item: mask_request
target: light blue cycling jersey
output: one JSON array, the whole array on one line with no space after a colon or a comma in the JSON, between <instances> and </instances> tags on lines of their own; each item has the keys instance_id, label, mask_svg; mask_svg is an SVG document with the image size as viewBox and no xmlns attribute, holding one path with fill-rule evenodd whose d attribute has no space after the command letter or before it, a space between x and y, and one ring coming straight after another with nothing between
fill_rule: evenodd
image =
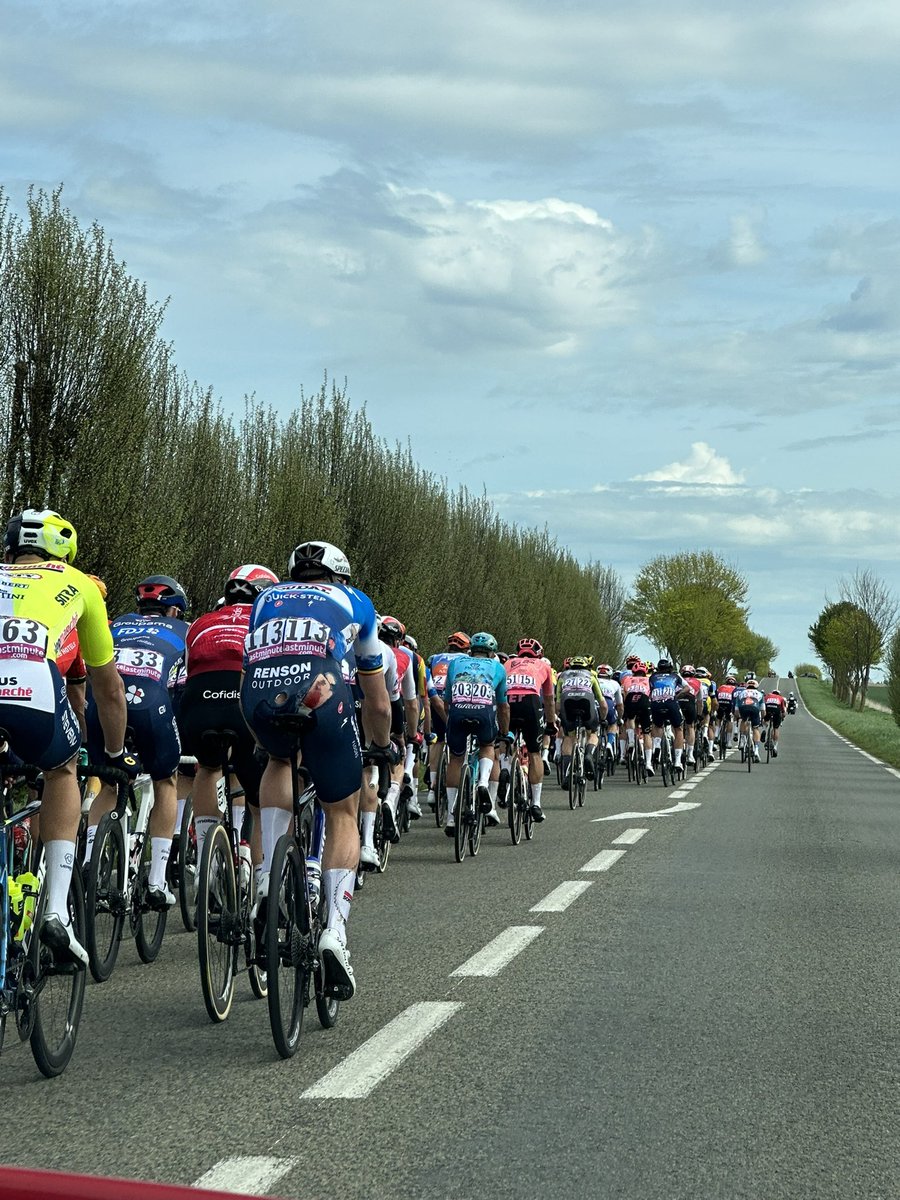
<instances>
[{"instance_id":1,"label":"light blue cycling jersey","mask_svg":"<svg viewBox=\"0 0 900 1200\"><path fill-rule=\"evenodd\" d=\"M355 661L355 670L362 674L376 674L382 671L382 651L378 637L374 605L368 596L349 585L321 583L280 583L265 589L253 604L244 651L244 670L269 659L287 655L331 657L346 668Z\"/></svg>"},{"instance_id":2,"label":"light blue cycling jersey","mask_svg":"<svg viewBox=\"0 0 900 1200\"><path fill-rule=\"evenodd\" d=\"M498 659L479 656L459 655L449 662L444 688L444 700L449 705L461 705L467 707L494 705L507 703L507 677L503 666Z\"/></svg>"}]
</instances>

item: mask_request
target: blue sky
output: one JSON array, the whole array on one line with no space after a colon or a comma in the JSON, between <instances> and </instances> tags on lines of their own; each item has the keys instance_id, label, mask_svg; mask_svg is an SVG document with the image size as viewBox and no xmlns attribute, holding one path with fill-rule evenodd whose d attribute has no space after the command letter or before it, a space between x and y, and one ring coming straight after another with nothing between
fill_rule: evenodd
<instances>
[{"instance_id":1,"label":"blue sky","mask_svg":"<svg viewBox=\"0 0 900 1200\"><path fill-rule=\"evenodd\" d=\"M29 184L64 185L64 201L83 222L98 220L154 298L171 297L165 327L180 366L236 409L251 390L285 410L329 371L388 437L408 437L422 465L491 495L506 518L546 525L577 554L614 564L627 579L652 554L709 546L736 562L750 578L751 624L782 646L781 669L809 656L804 632L841 576L869 565L900 589L897 537L900 361L900 8L889 2L706 3L461 0L449 7L404 0L327 4L46 0L39 5L0 0L0 180L21 212Z\"/></svg>"}]
</instances>

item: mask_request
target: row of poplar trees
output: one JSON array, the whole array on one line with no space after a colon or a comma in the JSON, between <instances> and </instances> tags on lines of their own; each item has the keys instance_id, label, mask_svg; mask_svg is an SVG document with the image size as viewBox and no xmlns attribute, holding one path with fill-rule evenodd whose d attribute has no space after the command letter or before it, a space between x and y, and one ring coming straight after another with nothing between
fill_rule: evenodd
<instances>
[{"instance_id":1,"label":"row of poplar trees","mask_svg":"<svg viewBox=\"0 0 900 1200\"><path fill-rule=\"evenodd\" d=\"M101 227L83 228L61 202L60 193L31 192L24 220L16 216L0 190L0 424L6 445L0 442L0 499L5 515L26 506L55 508L73 522L79 534L79 565L107 580L112 613L131 608L134 583L151 572L174 575L185 586L194 614L213 606L229 571L239 562L261 562L283 572L292 546L311 537L332 541L347 552L357 584L372 595L377 607L406 621L424 649L438 649L452 629L490 629L508 649L520 635L539 636L552 657L589 652L618 663L625 650L624 587L614 570L597 564L581 565L545 532L519 529L501 521L486 498L449 487L417 466L410 450L377 437L365 413L352 407L345 390L326 383L284 417L258 398L247 399L240 420L222 410L212 394L180 373L160 330L165 311L115 257Z\"/></svg>"}]
</instances>

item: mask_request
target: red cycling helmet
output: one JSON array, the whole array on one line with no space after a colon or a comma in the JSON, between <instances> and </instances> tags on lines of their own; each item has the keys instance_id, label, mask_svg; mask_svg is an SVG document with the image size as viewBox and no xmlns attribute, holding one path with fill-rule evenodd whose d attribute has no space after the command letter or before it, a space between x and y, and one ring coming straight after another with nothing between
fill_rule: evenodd
<instances>
[{"instance_id":1,"label":"red cycling helmet","mask_svg":"<svg viewBox=\"0 0 900 1200\"><path fill-rule=\"evenodd\" d=\"M448 636L447 640L447 644L459 650L465 651L469 649L470 643L470 639L468 635L461 631L457 631Z\"/></svg>"},{"instance_id":2,"label":"red cycling helmet","mask_svg":"<svg viewBox=\"0 0 900 1200\"><path fill-rule=\"evenodd\" d=\"M517 644L516 651L517 655L524 657L542 658L544 653L542 644L537 639L531 638L521 638Z\"/></svg>"},{"instance_id":3,"label":"red cycling helmet","mask_svg":"<svg viewBox=\"0 0 900 1200\"><path fill-rule=\"evenodd\" d=\"M272 571L257 564L245 564L234 569L229 576L225 584L223 595L226 604L252 604L260 593L267 587L279 582L278 576Z\"/></svg>"},{"instance_id":4,"label":"red cycling helmet","mask_svg":"<svg viewBox=\"0 0 900 1200\"><path fill-rule=\"evenodd\" d=\"M632 667L632 674L638 676L646 676L648 673L648 665L638 659Z\"/></svg>"},{"instance_id":5,"label":"red cycling helmet","mask_svg":"<svg viewBox=\"0 0 900 1200\"><path fill-rule=\"evenodd\" d=\"M380 618L379 627L379 632L380 636L388 635L398 640L402 639L406 632L406 627L402 622L395 618L386 615Z\"/></svg>"}]
</instances>

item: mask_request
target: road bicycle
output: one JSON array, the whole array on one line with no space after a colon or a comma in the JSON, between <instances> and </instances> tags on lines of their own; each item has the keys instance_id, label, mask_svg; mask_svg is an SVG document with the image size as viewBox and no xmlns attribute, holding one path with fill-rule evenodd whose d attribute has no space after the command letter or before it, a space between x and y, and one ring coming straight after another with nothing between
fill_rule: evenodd
<instances>
[{"instance_id":1,"label":"road bicycle","mask_svg":"<svg viewBox=\"0 0 900 1200\"><path fill-rule=\"evenodd\" d=\"M473 858L477 855L480 845L482 832L486 826L486 813L482 811L478 798L478 783L480 752L480 744L474 732L468 732L465 755L461 768L455 815L454 848L456 861L460 863L465 859L467 851ZM462 720L461 727L473 730L481 729L481 722L474 720Z\"/></svg>"},{"instance_id":2,"label":"road bicycle","mask_svg":"<svg viewBox=\"0 0 900 1200\"><path fill-rule=\"evenodd\" d=\"M752 772L753 758L754 760L753 749L754 745L753 730L748 719L746 733L739 733L739 743L742 764L746 762L748 773Z\"/></svg>"},{"instance_id":3,"label":"road bicycle","mask_svg":"<svg viewBox=\"0 0 900 1200\"><path fill-rule=\"evenodd\" d=\"M82 963L57 961L51 949L41 942L38 934L46 907L46 895L42 888L45 870L42 849L27 848L29 838L26 832L30 818L40 812L41 802L39 798L14 811L13 789L8 780L22 773L22 766L1 768L4 780L2 819L0 823L0 1047L2 1051L8 1021L13 1020L20 1040L28 1040L37 1067L46 1078L56 1077L65 1070L74 1052L82 1012L87 973ZM84 944L85 916L82 878L77 868L72 874L68 898L68 916L78 940ZM8 740L4 731L0 731L0 739Z\"/></svg>"},{"instance_id":4,"label":"road bicycle","mask_svg":"<svg viewBox=\"0 0 900 1200\"><path fill-rule=\"evenodd\" d=\"M774 756L774 749L775 745L774 738L774 725L770 718L766 723L765 747L766 751L766 763L768 764Z\"/></svg>"},{"instance_id":5,"label":"road bicycle","mask_svg":"<svg viewBox=\"0 0 900 1200\"><path fill-rule=\"evenodd\" d=\"M683 776L684 772L683 766L676 766L674 756L674 735L671 725L667 724L663 729L660 747L660 757L661 779L664 786L674 785L678 781L679 775Z\"/></svg>"},{"instance_id":6,"label":"road bicycle","mask_svg":"<svg viewBox=\"0 0 900 1200\"><path fill-rule=\"evenodd\" d=\"M449 750L445 740L442 744L441 752L435 774L434 787L435 804L434 815L437 828L443 828L446 822L448 807L446 784L447 771L449 764Z\"/></svg>"},{"instance_id":7,"label":"road bicycle","mask_svg":"<svg viewBox=\"0 0 900 1200\"><path fill-rule=\"evenodd\" d=\"M514 845L519 845L524 828L526 840L530 841L533 837L534 829L534 822L531 804L530 785L528 781L529 755L523 739L521 729L516 728L515 739L510 750L510 775L506 798L508 823L511 839Z\"/></svg>"},{"instance_id":8,"label":"road bicycle","mask_svg":"<svg viewBox=\"0 0 900 1200\"><path fill-rule=\"evenodd\" d=\"M205 761L221 760L222 776L218 783L217 796L220 821L207 831L197 874L196 922L201 989L207 1013L213 1022L221 1023L228 1017L234 998L236 976L246 969L253 994L259 1000L267 996L267 975L257 953L251 913L255 898L255 882L246 847L242 845L242 830L232 820L234 795L230 782L229 757L231 748L240 735L232 729L204 730L199 737L205 748Z\"/></svg>"},{"instance_id":9,"label":"road bicycle","mask_svg":"<svg viewBox=\"0 0 900 1200\"><path fill-rule=\"evenodd\" d=\"M643 738L636 729L635 734L635 741L629 744L626 751L626 768L629 781L639 785L646 784L648 780L646 764L646 759L643 742Z\"/></svg>"},{"instance_id":10,"label":"road bicycle","mask_svg":"<svg viewBox=\"0 0 900 1200\"><path fill-rule=\"evenodd\" d=\"M587 750L587 730L580 717L576 716L576 727L569 770L568 789L569 806L572 811L577 807L583 807L586 789L585 758Z\"/></svg>"},{"instance_id":11,"label":"road bicycle","mask_svg":"<svg viewBox=\"0 0 900 1200\"><path fill-rule=\"evenodd\" d=\"M148 964L156 960L161 949L167 922L167 909L151 907L148 896L150 841L147 835L154 797L152 780L148 774L140 774L133 782L118 772L116 806L103 816L97 827L90 860L86 870L85 904L86 914L86 943L92 976L98 982L105 982L114 970L126 924L141 960ZM97 777L111 783L109 774L93 769Z\"/></svg>"},{"instance_id":12,"label":"road bicycle","mask_svg":"<svg viewBox=\"0 0 900 1200\"><path fill-rule=\"evenodd\" d=\"M724 760L728 751L730 738L729 731L729 726L730 722L729 718L722 716L719 720L718 730L716 740L716 744L719 760Z\"/></svg>"},{"instance_id":13,"label":"road bicycle","mask_svg":"<svg viewBox=\"0 0 900 1200\"><path fill-rule=\"evenodd\" d=\"M318 941L327 919L327 903L315 874L320 868L324 834L324 817L313 786L297 761L301 736L312 726L314 718L307 712L278 715L272 724L296 739L290 756L293 827L278 840L274 850L263 919L257 918L265 955L268 986L268 1009L273 1039L280 1057L289 1058L297 1052L305 1010L313 993L320 1022L324 1028L332 1028L338 1019L340 1000L348 998L339 988L326 989L323 967L318 953ZM384 754L365 752L363 758L364 765L377 764L379 769L379 792L388 790L392 750Z\"/></svg>"},{"instance_id":14,"label":"road bicycle","mask_svg":"<svg viewBox=\"0 0 900 1200\"><path fill-rule=\"evenodd\" d=\"M376 866L359 867L356 874L355 891L363 888L366 876L372 870L383 873L387 868L392 843L384 833L383 806L390 784L390 773L379 771L376 766L368 767L370 786L374 788L378 799L373 830L373 845L376 852L378 861ZM360 835L362 838L362 813L360 813L359 823L360 827Z\"/></svg>"}]
</instances>

